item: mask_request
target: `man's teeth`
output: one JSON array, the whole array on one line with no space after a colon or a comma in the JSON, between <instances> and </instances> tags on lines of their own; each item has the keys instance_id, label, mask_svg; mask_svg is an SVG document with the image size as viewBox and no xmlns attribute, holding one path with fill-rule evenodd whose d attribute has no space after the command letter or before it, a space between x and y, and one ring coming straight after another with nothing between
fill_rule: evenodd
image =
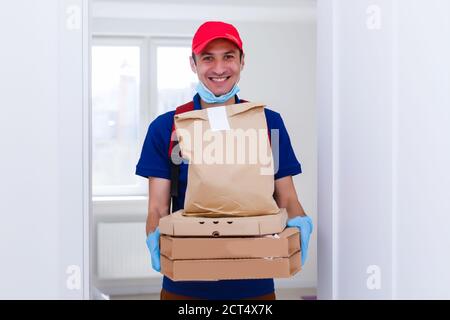
<instances>
[{"instance_id":1,"label":"man's teeth","mask_svg":"<svg viewBox=\"0 0 450 320\"><path fill-rule=\"evenodd\" d=\"M215 77L210 79L213 81L221 82L226 80L228 78L226 77Z\"/></svg>"}]
</instances>

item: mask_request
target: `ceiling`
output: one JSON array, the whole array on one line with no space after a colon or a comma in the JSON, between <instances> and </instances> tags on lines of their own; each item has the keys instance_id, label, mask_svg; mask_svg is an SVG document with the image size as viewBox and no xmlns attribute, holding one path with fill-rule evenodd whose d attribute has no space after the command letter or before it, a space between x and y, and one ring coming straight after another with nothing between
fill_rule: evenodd
<instances>
[{"instance_id":1,"label":"ceiling","mask_svg":"<svg viewBox=\"0 0 450 320\"><path fill-rule=\"evenodd\" d=\"M252 6L256 7L263 6L278 6L276 7L285 6L315 6L317 0L213 0L215 1L207 0L188 0L190 1L182 0L93 0L93 2L112 2L135 3L162 4L180 4L211 5L212 3L215 5L248 6Z\"/></svg>"},{"instance_id":2,"label":"ceiling","mask_svg":"<svg viewBox=\"0 0 450 320\"><path fill-rule=\"evenodd\" d=\"M100 18L142 19L175 20L206 20L223 19L236 21L240 20L247 21L275 21L279 22L284 21L291 21L310 20L315 19L316 5L316 0L203 0L93 0L93 18Z\"/></svg>"}]
</instances>

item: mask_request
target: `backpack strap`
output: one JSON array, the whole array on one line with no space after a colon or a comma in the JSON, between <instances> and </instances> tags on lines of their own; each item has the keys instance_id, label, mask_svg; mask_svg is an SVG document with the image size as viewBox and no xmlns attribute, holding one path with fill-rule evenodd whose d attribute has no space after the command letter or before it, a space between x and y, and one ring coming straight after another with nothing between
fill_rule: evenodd
<instances>
[{"instance_id":1,"label":"backpack strap","mask_svg":"<svg viewBox=\"0 0 450 320\"><path fill-rule=\"evenodd\" d=\"M176 132L174 120L173 121L171 133L170 146L169 144L168 156L170 160L171 158L173 149L178 143L178 142L175 138L175 130ZM194 103L195 102L191 101L183 105L177 107L174 115L180 114L186 112L193 111L194 109Z\"/></svg>"},{"instance_id":2,"label":"backpack strap","mask_svg":"<svg viewBox=\"0 0 450 320\"><path fill-rule=\"evenodd\" d=\"M170 176L171 184L170 188L171 204L170 212L173 212L174 204L178 196L179 174L179 170L181 158L181 155L178 151L178 154L173 154L174 150L178 144L178 140L176 138L176 133L175 124L173 120L168 153L168 158L170 166ZM195 106L193 100L187 103L176 108L175 115L180 114L186 112L193 111Z\"/></svg>"}]
</instances>

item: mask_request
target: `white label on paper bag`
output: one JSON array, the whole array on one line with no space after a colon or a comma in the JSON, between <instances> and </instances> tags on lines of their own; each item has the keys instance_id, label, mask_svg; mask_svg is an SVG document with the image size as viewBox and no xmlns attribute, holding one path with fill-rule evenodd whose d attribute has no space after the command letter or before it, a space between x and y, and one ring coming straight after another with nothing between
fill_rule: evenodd
<instances>
[{"instance_id":1,"label":"white label on paper bag","mask_svg":"<svg viewBox=\"0 0 450 320\"><path fill-rule=\"evenodd\" d=\"M230 130L230 126L228 120L226 111L225 106L222 106L218 107L212 107L205 109L207 110L210 126L212 131L229 130Z\"/></svg>"}]
</instances>

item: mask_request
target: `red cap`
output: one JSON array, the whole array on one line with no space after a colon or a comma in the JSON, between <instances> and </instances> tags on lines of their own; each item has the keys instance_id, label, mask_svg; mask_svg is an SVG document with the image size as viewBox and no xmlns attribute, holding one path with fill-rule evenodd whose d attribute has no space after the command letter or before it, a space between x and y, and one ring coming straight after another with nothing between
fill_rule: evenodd
<instances>
[{"instance_id":1,"label":"red cap","mask_svg":"<svg viewBox=\"0 0 450 320\"><path fill-rule=\"evenodd\" d=\"M239 49L243 52L243 48L242 41L236 28L232 25L227 23L216 21L208 21L201 25L196 32L193 39L192 44L192 50L195 54L199 54L207 45L207 44L213 40L221 38L227 39L231 41L236 44Z\"/></svg>"}]
</instances>

